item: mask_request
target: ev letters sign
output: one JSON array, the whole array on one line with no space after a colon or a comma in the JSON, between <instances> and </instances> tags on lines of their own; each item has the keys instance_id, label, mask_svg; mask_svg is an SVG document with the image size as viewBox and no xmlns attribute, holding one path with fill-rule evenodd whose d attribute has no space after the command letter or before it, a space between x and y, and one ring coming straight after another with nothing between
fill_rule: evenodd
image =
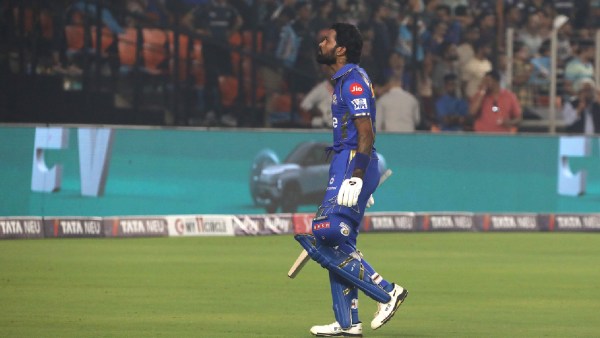
<instances>
[{"instance_id":1,"label":"ev letters sign","mask_svg":"<svg viewBox=\"0 0 600 338\"><path fill-rule=\"evenodd\" d=\"M106 128L78 128L79 164L81 188L81 195L97 197L102 195L106 184L114 134L113 130ZM31 190L37 192L52 192L60 190L62 177L62 166L58 164L51 168L47 167L44 158L44 150L49 149L66 149L68 145L68 128L54 127L52 128L36 128L33 156Z\"/></svg>"}]
</instances>

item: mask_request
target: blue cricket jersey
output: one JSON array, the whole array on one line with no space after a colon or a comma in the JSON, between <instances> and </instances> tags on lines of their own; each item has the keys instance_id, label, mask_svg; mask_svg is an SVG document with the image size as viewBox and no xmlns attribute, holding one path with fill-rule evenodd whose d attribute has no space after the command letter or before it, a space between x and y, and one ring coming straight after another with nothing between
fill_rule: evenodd
<instances>
[{"instance_id":1,"label":"blue cricket jersey","mask_svg":"<svg viewBox=\"0 0 600 338\"><path fill-rule=\"evenodd\" d=\"M331 77L335 82L332 100L333 134L333 149L338 152L344 149L357 149L358 134L353 122L354 118L367 116L370 117L373 127L375 133L375 120L376 116L375 97L371 82L365 71L356 64L346 64Z\"/></svg>"}]
</instances>

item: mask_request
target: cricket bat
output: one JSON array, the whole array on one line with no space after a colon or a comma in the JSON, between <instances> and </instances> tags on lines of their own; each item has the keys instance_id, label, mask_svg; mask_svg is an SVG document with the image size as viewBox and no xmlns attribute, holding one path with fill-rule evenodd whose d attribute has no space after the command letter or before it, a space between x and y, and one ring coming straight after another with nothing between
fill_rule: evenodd
<instances>
[{"instance_id":1,"label":"cricket bat","mask_svg":"<svg viewBox=\"0 0 600 338\"><path fill-rule=\"evenodd\" d=\"M305 265L310 259L310 258L306 250L302 250L302 251L296 260L293 264L288 272L288 277L294 279ZM389 178L393 173L391 169L387 169L381 176L378 186L379 186Z\"/></svg>"}]
</instances>

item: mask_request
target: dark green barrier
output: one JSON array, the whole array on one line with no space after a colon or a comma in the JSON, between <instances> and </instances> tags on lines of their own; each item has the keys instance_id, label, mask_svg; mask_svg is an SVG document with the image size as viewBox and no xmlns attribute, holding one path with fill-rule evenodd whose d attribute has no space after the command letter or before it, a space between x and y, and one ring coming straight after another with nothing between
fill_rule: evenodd
<instances>
[{"instance_id":1,"label":"dark green barrier","mask_svg":"<svg viewBox=\"0 0 600 338\"><path fill-rule=\"evenodd\" d=\"M64 167L62 189L54 193L35 193L30 190L35 129L2 127L0 131L0 185L2 189L0 216L32 215L47 216L77 215L88 216L235 213L261 213L265 210L254 205L249 191L249 177L252 161L261 149L271 148L282 161L297 144L307 140L330 141L330 133L287 131L262 132L248 131L157 130L116 129L108 180L104 196L96 198L80 196L79 168L76 131L71 129L68 150L46 150L47 167L60 162ZM573 160L573 169L589 168L587 195L580 197L563 197L556 194L558 138L545 136L493 136L442 134L378 134L376 145L394 174L375 194L376 205L370 211L572 212L598 212L600 203L600 166L596 159ZM300 211L315 211L315 205L305 205ZM594 143L594 155L598 152Z\"/></svg>"}]
</instances>

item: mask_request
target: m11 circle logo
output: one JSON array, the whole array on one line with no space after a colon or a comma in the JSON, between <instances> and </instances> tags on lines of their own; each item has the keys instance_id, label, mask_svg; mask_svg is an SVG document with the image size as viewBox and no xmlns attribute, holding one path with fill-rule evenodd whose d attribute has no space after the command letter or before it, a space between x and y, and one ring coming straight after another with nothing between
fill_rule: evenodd
<instances>
[{"instance_id":1,"label":"m11 circle logo","mask_svg":"<svg viewBox=\"0 0 600 338\"><path fill-rule=\"evenodd\" d=\"M355 96L363 94L364 90L362 86L358 83L352 83L350 86L350 92Z\"/></svg>"}]
</instances>

